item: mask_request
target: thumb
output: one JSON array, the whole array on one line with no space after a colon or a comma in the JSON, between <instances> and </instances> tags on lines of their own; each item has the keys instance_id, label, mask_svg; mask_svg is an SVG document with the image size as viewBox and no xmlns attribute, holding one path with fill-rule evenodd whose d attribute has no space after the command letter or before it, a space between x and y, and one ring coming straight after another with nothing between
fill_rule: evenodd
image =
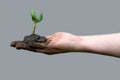
<instances>
[{"instance_id":1,"label":"thumb","mask_svg":"<svg viewBox=\"0 0 120 80\"><path fill-rule=\"evenodd\" d=\"M52 36L53 35L49 35L44 37L47 39L50 39Z\"/></svg>"}]
</instances>

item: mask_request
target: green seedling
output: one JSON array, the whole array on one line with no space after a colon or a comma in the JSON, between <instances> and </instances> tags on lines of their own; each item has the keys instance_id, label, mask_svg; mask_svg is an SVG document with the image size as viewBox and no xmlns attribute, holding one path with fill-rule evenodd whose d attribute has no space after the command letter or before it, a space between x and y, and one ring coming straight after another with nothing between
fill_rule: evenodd
<instances>
[{"instance_id":1,"label":"green seedling","mask_svg":"<svg viewBox=\"0 0 120 80\"><path fill-rule=\"evenodd\" d=\"M37 17L34 10L32 10L31 14L32 20L34 23L32 31L32 34L25 36L23 41L27 44L30 42L46 42L47 41L45 37L43 36L42 36L35 34L36 26L36 24L42 21L43 19L43 14L42 13Z\"/></svg>"},{"instance_id":2,"label":"green seedling","mask_svg":"<svg viewBox=\"0 0 120 80\"><path fill-rule=\"evenodd\" d=\"M41 13L37 18L35 11L33 9L31 13L32 20L34 23L32 31L32 34L35 34L36 27L37 23L41 22L43 19L43 13Z\"/></svg>"}]
</instances>

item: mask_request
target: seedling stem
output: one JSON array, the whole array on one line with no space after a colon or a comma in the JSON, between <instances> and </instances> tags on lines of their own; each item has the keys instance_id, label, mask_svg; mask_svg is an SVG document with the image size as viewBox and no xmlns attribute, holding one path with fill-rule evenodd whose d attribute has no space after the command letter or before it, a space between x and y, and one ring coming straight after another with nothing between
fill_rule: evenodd
<instances>
[{"instance_id":1,"label":"seedling stem","mask_svg":"<svg viewBox=\"0 0 120 80\"><path fill-rule=\"evenodd\" d=\"M32 19L34 23L32 31L32 34L35 34L36 27L37 23L41 22L43 18L43 14L42 13L37 17L34 10L32 10L31 15Z\"/></svg>"},{"instance_id":2,"label":"seedling stem","mask_svg":"<svg viewBox=\"0 0 120 80\"><path fill-rule=\"evenodd\" d=\"M35 21L34 24L32 31L32 34L35 34L36 26L37 23Z\"/></svg>"}]
</instances>

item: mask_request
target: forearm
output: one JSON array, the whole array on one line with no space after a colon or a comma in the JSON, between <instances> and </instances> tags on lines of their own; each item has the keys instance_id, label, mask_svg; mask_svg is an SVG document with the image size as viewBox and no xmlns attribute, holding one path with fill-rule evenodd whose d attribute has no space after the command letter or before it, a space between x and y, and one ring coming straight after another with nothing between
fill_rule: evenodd
<instances>
[{"instance_id":1,"label":"forearm","mask_svg":"<svg viewBox=\"0 0 120 80\"><path fill-rule=\"evenodd\" d=\"M120 33L115 33L117 34L110 34L100 35L86 36L82 36L81 39L82 39L81 44L83 48L84 46L84 52L90 52L104 55L108 55L113 56L120 57Z\"/></svg>"}]
</instances>

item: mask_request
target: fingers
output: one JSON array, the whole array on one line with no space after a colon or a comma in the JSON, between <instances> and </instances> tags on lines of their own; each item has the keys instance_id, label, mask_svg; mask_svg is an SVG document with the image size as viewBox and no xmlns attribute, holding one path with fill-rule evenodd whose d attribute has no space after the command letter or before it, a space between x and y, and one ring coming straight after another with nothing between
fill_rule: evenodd
<instances>
[{"instance_id":1,"label":"fingers","mask_svg":"<svg viewBox=\"0 0 120 80\"><path fill-rule=\"evenodd\" d=\"M46 47L48 46L44 43L41 43L32 42L28 43L29 46L33 48L42 49L48 48Z\"/></svg>"},{"instance_id":2,"label":"fingers","mask_svg":"<svg viewBox=\"0 0 120 80\"><path fill-rule=\"evenodd\" d=\"M36 52L36 49L40 49L39 50L48 48L48 45L50 41L44 42L44 43L30 42L27 44L22 41L15 41L11 42L10 46L15 47L15 48L20 50L21 49L32 51Z\"/></svg>"},{"instance_id":3,"label":"fingers","mask_svg":"<svg viewBox=\"0 0 120 80\"><path fill-rule=\"evenodd\" d=\"M57 54L58 53L62 51L55 49L53 49L48 47L49 43L48 41L44 43L41 43L31 42L28 44L27 44L22 41L14 41L10 44L13 48L14 46L15 48L20 50L21 49L27 50L30 51L37 52L49 55Z\"/></svg>"},{"instance_id":4,"label":"fingers","mask_svg":"<svg viewBox=\"0 0 120 80\"><path fill-rule=\"evenodd\" d=\"M14 41L10 44L12 47L16 47L16 49L20 49L25 46L23 42L21 41Z\"/></svg>"},{"instance_id":5,"label":"fingers","mask_svg":"<svg viewBox=\"0 0 120 80\"><path fill-rule=\"evenodd\" d=\"M45 42L30 42L27 44L22 41L15 41L11 42L10 46L13 47L14 47L19 50L22 49L35 52L41 52L37 50L44 50L42 49L46 50L47 49L49 44L51 41L47 39L51 37L52 36L46 36L47 41Z\"/></svg>"},{"instance_id":6,"label":"fingers","mask_svg":"<svg viewBox=\"0 0 120 80\"><path fill-rule=\"evenodd\" d=\"M31 43L27 44L22 41L14 41L12 42L11 42L10 46L14 47L19 50L21 49L28 50L30 51L43 53L46 52L47 54L48 50L47 52L45 51L47 50L41 50L47 47L45 46L47 45L34 42L29 42Z\"/></svg>"},{"instance_id":7,"label":"fingers","mask_svg":"<svg viewBox=\"0 0 120 80\"><path fill-rule=\"evenodd\" d=\"M12 47L16 47L16 49L23 49L27 47L27 45L22 41L13 41L11 44Z\"/></svg>"},{"instance_id":8,"label":"fingers","mask_svg":"<svg viewBox=\"0 0 120 80\"><path fill-rule=\"evenodd\" d=\"M20 41L14 41L12 42L11 42L10 46L15 47L18 42L22 42Z\"/></svg>"},{"instance_id":9,"label":"fingers","mask_svg":"<svg viewBox=\"0 0 120 80\"><path fill-rule=\"evenodd\" d=\"M17 41L16 47L15 45L16 49L22 49L26 48L26 46L23 42L19 42L19 44Z\"/></svg>"},{"instance_id":10,"label":"fingers","mask_svg":"<svg viewBox=\"0 0 120 80\"><path fill-rule=\"evenodd\" d=\"M11 42L10 46L14 47L19 50L22 49L32 51L36 52L34 48L32 48L28 45L22 41L15 41Z\"/></svg>"}]
</instances>

